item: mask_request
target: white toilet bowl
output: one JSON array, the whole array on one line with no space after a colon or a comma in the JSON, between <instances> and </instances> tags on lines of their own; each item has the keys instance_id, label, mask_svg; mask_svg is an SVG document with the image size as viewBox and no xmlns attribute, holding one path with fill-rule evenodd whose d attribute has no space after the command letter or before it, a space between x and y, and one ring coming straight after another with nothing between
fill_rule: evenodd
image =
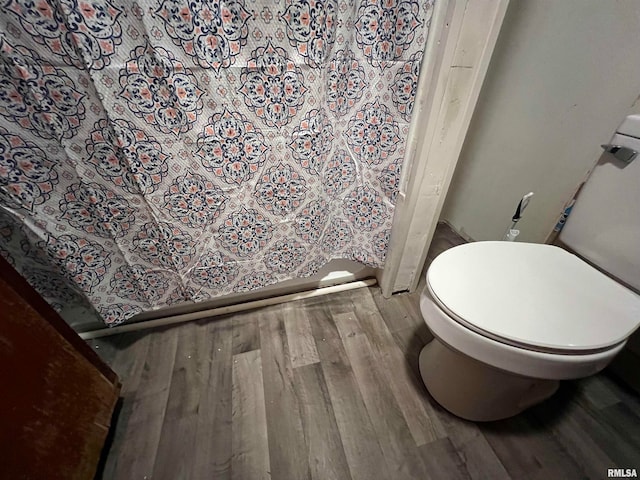
<instances>
[{"instance_id":1,"label":"white toilet bowl","mask_svg":"<svg viewBox=\"0 0 640 480\"><path fill-rule=\"evenodd\" d=\"M603 369L624 346L628 337L640 324L640 297L565 250L548 245L502 242L476 242L452 248L435 258L427 274L427 287L421 298L421 312L435 339L425 346L420 356L420 369L424 382L434 399L451 412L468 420L483 421L507 418L547 398L557 390L559 380L589 376Z\"/></svg>"}]
</instances>

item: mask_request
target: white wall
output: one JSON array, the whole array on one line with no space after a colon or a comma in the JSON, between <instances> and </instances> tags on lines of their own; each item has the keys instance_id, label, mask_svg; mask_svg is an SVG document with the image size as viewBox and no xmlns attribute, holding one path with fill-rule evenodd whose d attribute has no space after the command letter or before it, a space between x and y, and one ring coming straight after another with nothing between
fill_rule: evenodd
<instances>
[{"instance_id":1,"label":"white wall","mask_svg":"<svg viewBox=\"0 0 640 480\"><path fill-rule=\"evenodd\" d=\"M564 0L511 0L510 4L470 128L441 217L463 234L476 240L500 239L520 198L531 190L536 194L519 225L522 241L542 242L552 228L565 203L600 155L600 144L607 142L616 127L629 112L640 112L640 1Z\"/></svg>"}]
</instances>

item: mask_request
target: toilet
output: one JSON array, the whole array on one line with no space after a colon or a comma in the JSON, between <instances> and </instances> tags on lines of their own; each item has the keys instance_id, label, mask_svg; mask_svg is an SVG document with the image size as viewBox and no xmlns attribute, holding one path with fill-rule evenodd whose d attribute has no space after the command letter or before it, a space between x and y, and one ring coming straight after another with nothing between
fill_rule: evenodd
<instances>
[{"instance_id":1,"label":"toilet","mask_svg":"<svg viewBox=\"0 0 640 480\"><path fill-rule=\"evenodd\" d=\"M557 390L560 380L575 379L595 374L607 366L624 347L628 338L640 325L640 255L640 156L627 163L605 152L581 191L559 239L566 249L551 245L515 242L489 241L468 243L447 250L434 259L426 274L426 286L420 300L421 313L434 338L422 349L419 360L421 376L431 396L453 414L472 421L490 421L510 417L546 399ZM640 114L625 119L610 143L640 152Z\"/></svg>"}]
</instances>

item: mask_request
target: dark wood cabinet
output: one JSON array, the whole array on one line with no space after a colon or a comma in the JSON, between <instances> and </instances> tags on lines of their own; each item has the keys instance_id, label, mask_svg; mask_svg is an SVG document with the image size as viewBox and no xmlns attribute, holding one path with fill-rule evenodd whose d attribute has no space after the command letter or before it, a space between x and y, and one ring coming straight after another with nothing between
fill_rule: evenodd
<instances>
[{"instance_id":1,"label":"dark wood cabinet","mask_svg":"<svg viewBox=\"0 0 640 480\"><path fill-rule=\"evenodd\" d=\"M96 354L4 259L0 258L0 386L0 479L66 479L94 479L101 451L110 426L112 414L119 395L120 384L116 375Z\"/></svg>"}]
</instances>

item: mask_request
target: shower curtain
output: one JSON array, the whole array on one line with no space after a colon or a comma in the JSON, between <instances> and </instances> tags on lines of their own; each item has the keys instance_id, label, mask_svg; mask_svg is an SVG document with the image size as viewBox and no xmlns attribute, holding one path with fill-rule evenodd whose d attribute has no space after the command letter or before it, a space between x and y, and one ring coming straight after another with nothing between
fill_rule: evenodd
<instances>
[{"instance_id":1,"label":"shower curtain","mask_svg":"<svg viewBox=\"0 0 640 480\"><path fill-rule=\"evenodd\" d=\"M200 301L232 292L245 292L287 279L312 275L331 258L347 258L378 268L384 263L423 48L427 38L432 1L392 0L285 0L144 0L139 2L110 0L3 0L0 11L0 252L56 309L81 298L94 306L108 326L118 324L137 313L183 302Z\"/></svg>"}]
</instances>

